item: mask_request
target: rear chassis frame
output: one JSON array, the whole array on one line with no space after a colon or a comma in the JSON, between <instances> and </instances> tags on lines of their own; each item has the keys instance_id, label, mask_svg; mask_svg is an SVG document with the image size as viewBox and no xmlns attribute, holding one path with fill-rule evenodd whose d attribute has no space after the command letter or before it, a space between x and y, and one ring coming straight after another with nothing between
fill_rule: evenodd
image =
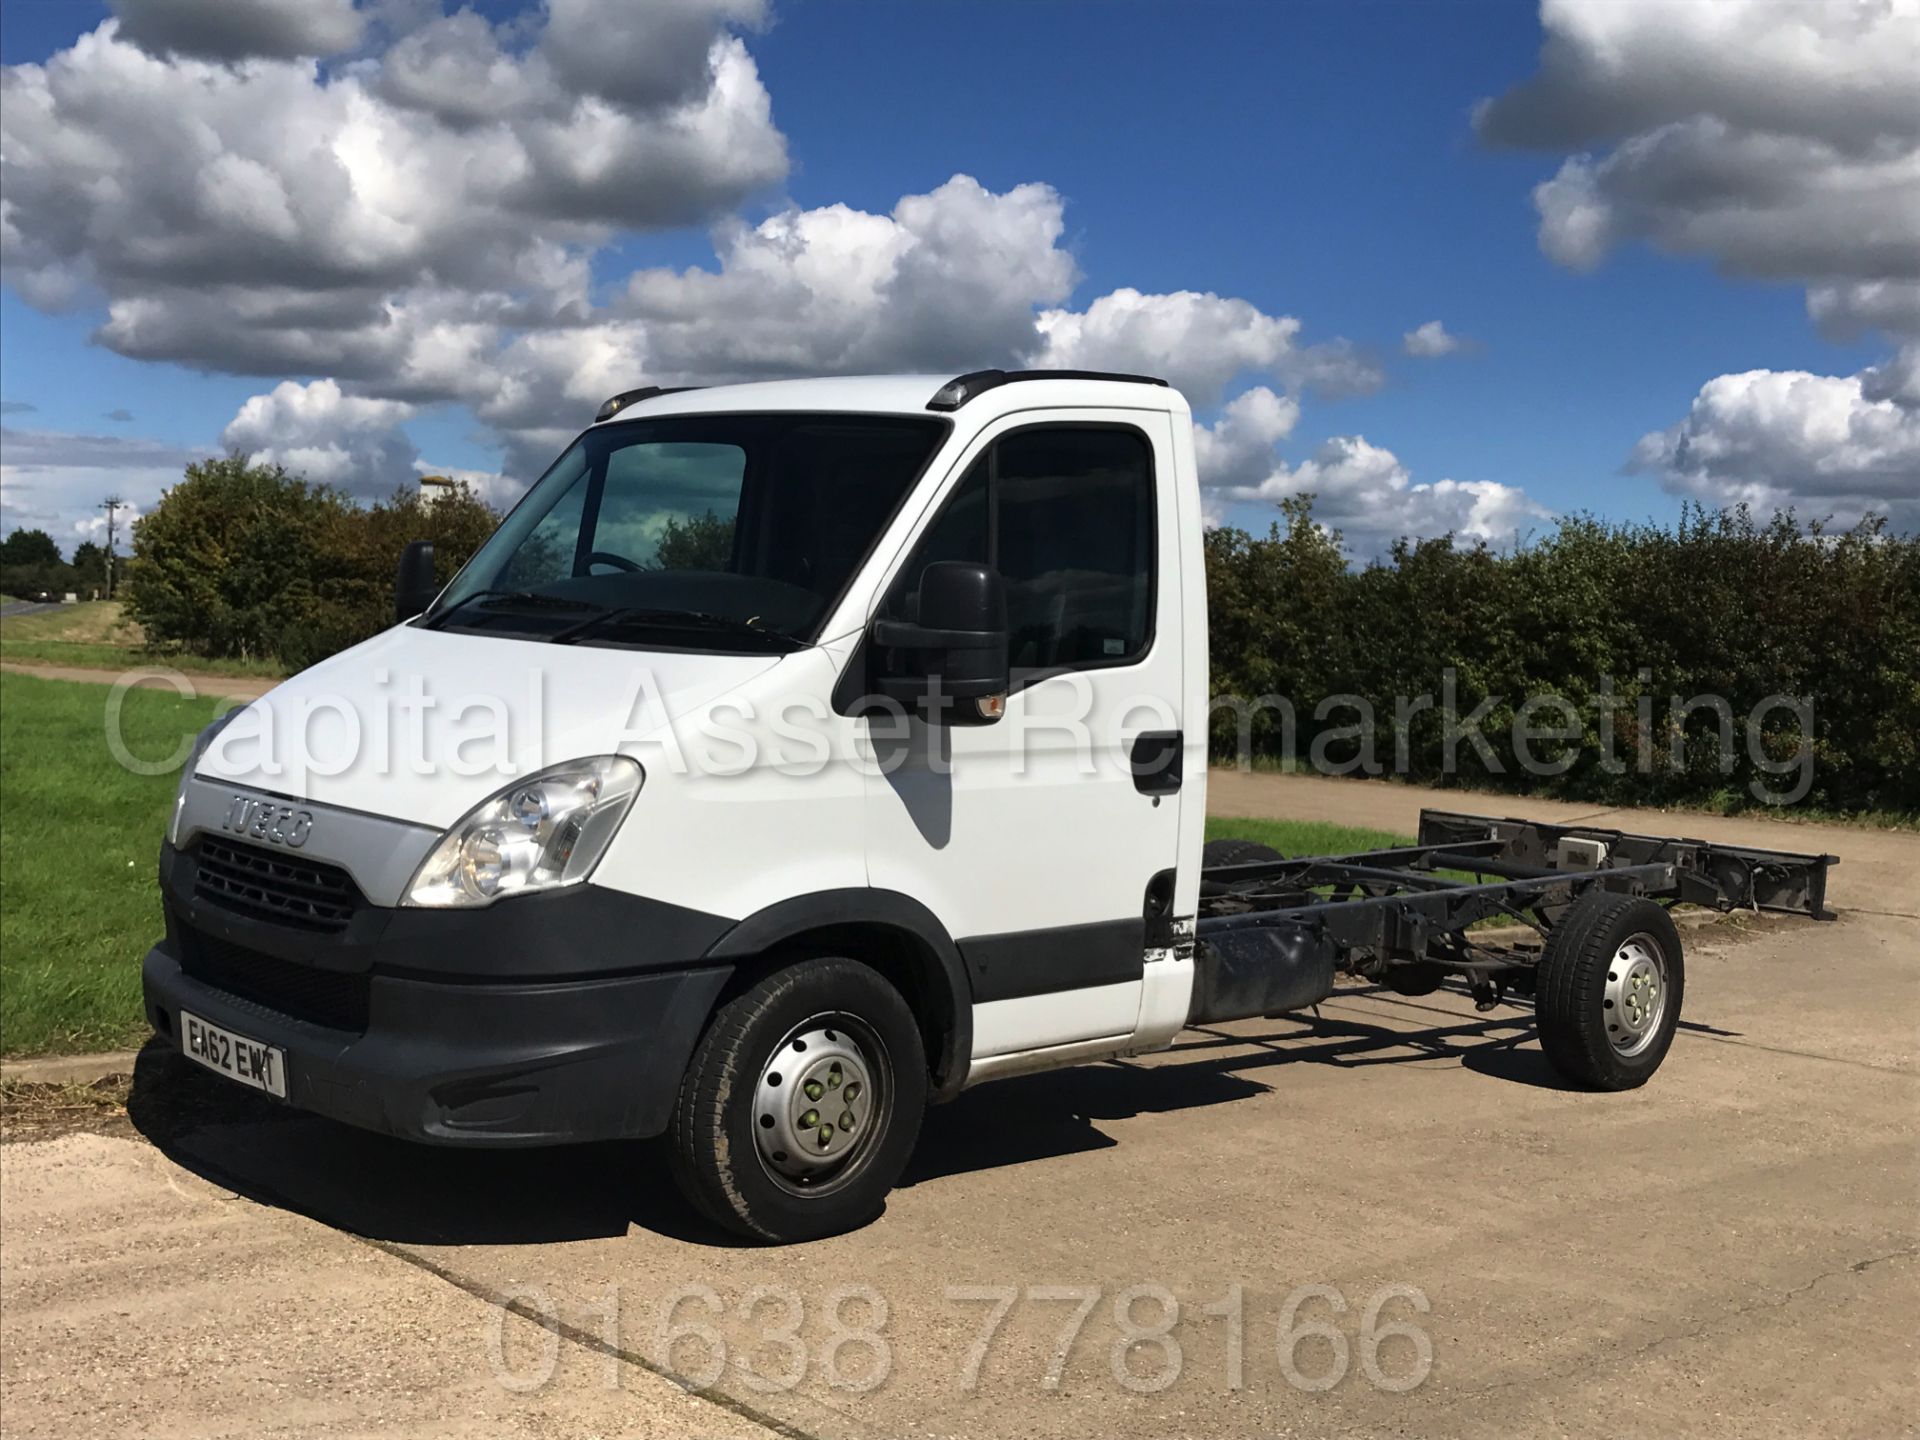
<instances>
[{"instance_id":1,"label":"rear chassis frame","mask_svg":"<svg viewBox=\"0 0 1920 1440\"><path fill-rule=\"evenodd\" d=\"M1408 993L1427 993L1449 976L1464 978L1481 1009L1491 1008L1509 991L1530 995L1546 938L1561 915L1583 895L1596 889L1725 911L1753 909L1833 919L1826 905L1827 878L1836 856L1773 851L1592 827L1423 810L1415 845L1337 856L1306 857L1205 868L1194 931L1196 979L1190 1024L1304 1009L1327 996L1340 972ZM1514 927L1473 929L1505 917Z\"/></svg>"}]
</instances>

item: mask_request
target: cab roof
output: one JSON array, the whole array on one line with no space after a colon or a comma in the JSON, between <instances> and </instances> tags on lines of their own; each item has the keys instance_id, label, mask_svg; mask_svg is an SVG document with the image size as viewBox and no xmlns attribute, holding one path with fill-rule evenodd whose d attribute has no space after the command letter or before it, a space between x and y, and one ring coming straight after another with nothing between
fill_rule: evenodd
<instances>
[{"instance_id":1,"label":"cab roof","mask_svg":"<svg viewBox=\"0 0 1920 1440\"><path fill-rule=\"evenodd\" d=\"M937 416L963 409L968 413L999 414L1026 408L1090 407L1143 409L1188 414L1186 399L1161 380L1149 377L1073 371L978 371L966 375L908 374L791 379L697 388L642 388L609 398L595 423L678 414L729 412L806 411Z\"/></svg>"}]
</instances>

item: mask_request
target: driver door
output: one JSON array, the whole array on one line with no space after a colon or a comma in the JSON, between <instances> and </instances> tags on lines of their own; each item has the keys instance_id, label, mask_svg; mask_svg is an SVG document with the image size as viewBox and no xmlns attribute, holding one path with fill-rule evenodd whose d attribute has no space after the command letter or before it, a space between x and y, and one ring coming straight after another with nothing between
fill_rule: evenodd
<instances>
[{"instance_id":1,"label":"driver door","mask_svg":"<svg viewBox=\"0 0 1920 1440\"><path fill-rule=\"evenodd\" d=\"M1176 736L1183 726L1177 528L1171 488L1160 494L1161 477L1173 475L1170 420L1164 414L1060 411L1017 415L988 431L949 481L888 583L881 612L907 619L921 571L934 560L972 560L1000 570L1008 595L1012 683L1003 720L990 724L929 728L913 718L904 744L875 746L876 770L867 780L869 883L912 896L933 909L962 952L974 993L974 1059L1132 1034L1140 1011L1149 888L1169 885L1178 854L1181 796L1142 790L1129 759L1137 739Z\"/></svg>"}]
</instances>

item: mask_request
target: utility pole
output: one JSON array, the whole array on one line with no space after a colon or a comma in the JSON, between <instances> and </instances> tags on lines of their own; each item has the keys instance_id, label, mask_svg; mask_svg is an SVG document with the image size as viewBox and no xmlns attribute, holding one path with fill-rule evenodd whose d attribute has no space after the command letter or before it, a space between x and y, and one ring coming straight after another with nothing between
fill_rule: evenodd
<instances>
[{"instance_id":1,"label":"utility pole","mask_svg":"<svg viewBox=\"0 0 1920 1440\"><path fill-rule=\"evenodd\" d=\"M113 599L114 586L115 530L117 509L124 507L125 503L119 496L112 496L102 502L101 507L107 516L106 571L106 599Z\"/></svg>"}]
</instances>

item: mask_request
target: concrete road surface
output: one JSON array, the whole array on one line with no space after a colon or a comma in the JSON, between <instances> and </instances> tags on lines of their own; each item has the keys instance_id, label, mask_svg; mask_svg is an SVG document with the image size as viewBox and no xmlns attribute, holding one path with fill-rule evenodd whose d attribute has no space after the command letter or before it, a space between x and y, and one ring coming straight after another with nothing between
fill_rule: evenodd
<instances>
[{"instance_id":1,"label":"concrete road surface","mask_svg":"<svg viewBox=\"0 0 1920 1440\"><path fill-rule=\"evenodd\" d=\"M987 1085L934 1112L907 1181L876 1226L826 1243L786 1249L737 1248L688 1218L650 1145L500 1156L423 1150L292 1114L156 1053L143 1057L126 1127L1 1151L0 1356L9 1435L363 1434L949 1436L1884 1436L1912 1433L1920 1401L1920 836L1616 812L1605 823L1836 852L1835 922L1728 922L1690 929L1686 1022L1664 1070L1645 1090L1612 1096L1566 1092L1540 1057L1524 1007L1477 1014L1464 998L1345 990L1313 1017L1191 1032L1170 1054ZM1421 801L1467 810L1565 815L1569 808L1335 781L1223 776L1216 811L1312 815L1409 831ZM712 1386L691 1396L661 1373Z\"/></svg>"}]
</instances>

